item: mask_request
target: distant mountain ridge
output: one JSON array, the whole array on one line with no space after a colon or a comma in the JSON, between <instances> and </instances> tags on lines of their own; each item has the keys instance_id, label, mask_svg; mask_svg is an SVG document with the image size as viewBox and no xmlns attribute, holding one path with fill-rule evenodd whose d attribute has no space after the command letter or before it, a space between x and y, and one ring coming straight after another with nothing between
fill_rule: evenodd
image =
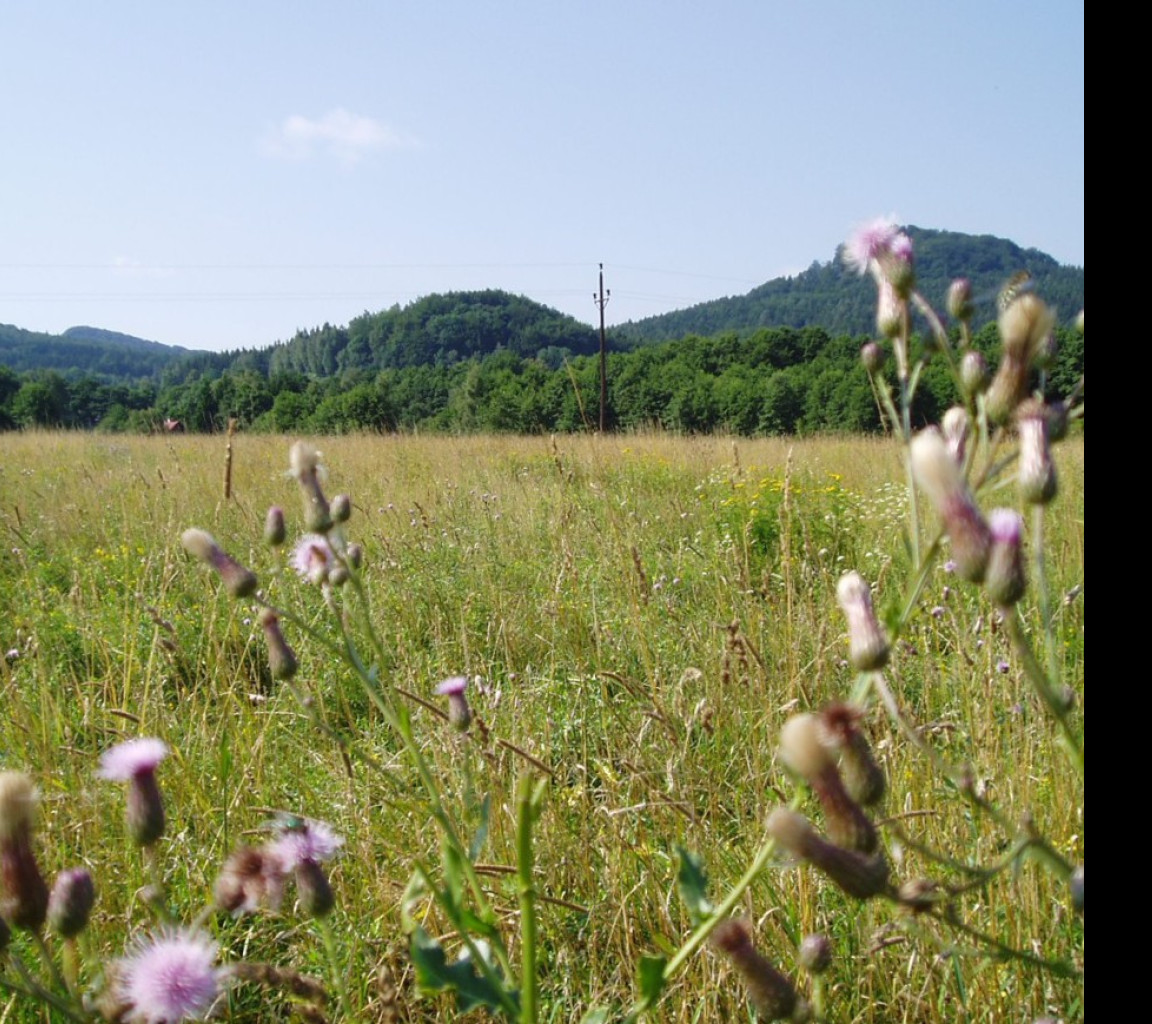
<instances>
[{"instance_id":1,"label":"distant mountain ridge","mask_svg":"<svg viewBox=\"0 0 1152 1024\"><path fill-rule=\"evenodd\" d=\"M0 364L16 372L42 370L134 380L226 372L297 373L320 378L355 371L449 365L506 351L556 368L567 358L596 351L599 337L591 327L529 298L495 290L433 294L404 306L360 315L341 328L328 324L298 332L289 340L229 353L212 353L173 346L91 326L75 326L56 336L0 324ZM613 327L608 335L611 349L623 350L693 335L705 337L729 331L746 332L767 327L821 327L830 337L869 335L874 331L875 290L873 283L846 268L838 251L828 263L815 262L800 274L768 281L744 295L718 299ZM1084 268L1064 266L1037 249L1025 249L1006 239L908 226L914 245L918 289L940 310L950 281L961 275L969 278L978 301L977 326L994 318L996 291L1011 274L1025 268L1032 274L1037 292L1056 307L1063 323L1068 323L1084 305Z\"/></svg>"},{"instance_id":2,"label":"distant mountain ridge","mask_svg":"<svg viewBox=\"0 0 1152 1024\"><path fill-rule=\"evenodd\" d=\"M834 258L825 264L817 261L796 276L773 279L743 295L708 301L688 308L621 324L612 330L615 337L632 344L666 340L692 334L707 336L723 331L786 326L795 327L820 326L833 336L870 334L874 331L875 285L844 266L839 248ZM1069 323L1084 306L1084 268L1065 266L1036 249L1025 249L1008 240L989 235L973 235L909 226L905 229L913 240L917 288L939 311L951 281L961 276L970 280L975 297L986 301L976 312L980 324L995 318L994 296L1005 280L1017 271L1028 270L1033 276L1036 291L1057 309L1062 322Z\"/></svg>"}]
</instances>

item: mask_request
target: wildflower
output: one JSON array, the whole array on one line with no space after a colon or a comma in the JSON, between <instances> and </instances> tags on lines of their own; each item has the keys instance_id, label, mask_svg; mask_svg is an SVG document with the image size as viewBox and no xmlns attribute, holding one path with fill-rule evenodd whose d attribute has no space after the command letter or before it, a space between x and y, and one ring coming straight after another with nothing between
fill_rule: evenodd
<instances>
[{"instance_id":1,"label":"wildflower","mask_svg":"<svg viewBox=\"0 0 1152 1024\"><path fill-rule=\"evenodd\" d=\"M1051 333L1055 320L1055 312L1034 294L1025 293L1008 304L1000 314L998 326L1001 339L1002 357L987 394L987 409L989 417L994 423L1006 424L1026 394L1029 372L1036 355Z\"/></svg>"},{"instance_id":2,"label":"wildflower","mask_svg":"<svg viewBox=\"0 0 1152 1024\"><path fill-rule=\"evenodd\" d=\"M54 932L63 938L71 938L80 933L86 927L95 898L95 890L91 874L86 869L79 868L61 871L57 877L49 898L47 913L47 920Z\"/></svg>"},{"instance_id":3,"label":"wildflower","mask_svg":"<svg viewBox=\"0 0 1152 1024\"><path fill-rule=\"evenodd\" d=\"M1057 493L1057 479L1049 445L1047 409L1040 400L1029 400L1019 406L1017 417L1020 443L1017 482L1021 496L1028 504L1048 504Z\"/></svg>"},{"instance_id":4,"label":"wildflower","mask_svg":"<svg viewBox=\"0 0 1152 1024\"><path fill-rule=\"evenodd\" d=\"M798 995L792 982L755 949L748 924L738 918L729 918L720 922L712 932L711 943L729 958L747 987L749 999L761 1020L776 1021L792 1018L797 1008Z\"/></svg>"},{"instance_id":5,"label":"wildflower","mask_svg":"<svg viewBox=\"0 0 1152 1024\"><path fill-rule=\"evenodd\" d=\"M971 284L966 278L957 278L952 281L948 289L946 305L950 315L955 319L961 321L967 321L971 318L973 310L971 300Z\"/></svg>"},{"instance_id":6,"label":"wildflower","mask_svg":"<svg viewBox=\"0 0 1152 1024\"><path fill-rule=\"evenodd\" d=\"M801 942L798 951L798 960L802 967L811 974L816 975L824 973L831 964L832 956L832 944L826 935L817 933L805 936Z\"/></svg>"},{"instance_id":7,"label":"wildflower","mask_svg":"<svg viewBox=\"0 0 1152 1024\"><path fill-rule=\"evenodd\" d=\"M313 446L303 442L296 442L290 450L290 473L299 483L304 503L306 525L308 529L317 533L327 533L333 524L330 508L321 485L323 469L320 463L320 454Z\"/></svg>"},{"instance_id":8,"label":"wildflower","mask_svg":"<svg viewBox=\"0 0 1152 1024\"><path fill-rule=\"evenodd\" d=\"M189 929L164 929L152 938L139 942L134 950L115 964L115 995L124 1008L117 1018L132 1024L176 1024L183 1021L204 1019L220 996L226 973L216 966L217 946L204 931Z\"/></svg>"},{"instance_id":9,"label":"wildflower","mask_svg":"<svg viewBox=\"0 0 1152 1024\"><path fill-rule=\"evenodd\" d=\"M321 864L332 858L343 843L343 838L338 835L325 823L306 819L290 819L277 839L267 848L280 859L286 871L292 871L296 882L301 909L310 917L319 918L326 916L333 909L335 901L331 886Z\"/></svg>"},{"instance_id":10,"label":"wildflower","mask_svg":"<svg viewBox=\"0 0 1152 1024\"><path fill-rule=\"evenodd\" d=\"M0 773L0 912L9 925L37 932L45 921L49 898L48 889L37 863L31 841L38 794L30 778L24 773L10 771Z\"/></svg>"},{"instance_id":11,"label":"wildflower","mask_svg":"<svg viewBox=\"0 0 1152 1024\"><path fill-rule=\"evenodd\" d=\"M269 546L278 547L284 543L286 536L286 529L284 511L280 506L272 506L267 511L264 530L264 540Z\"/></svg>"},{"instance_id":12,"label":"wildflower","mask_svg":"<svg viewBox=\"0 0 1152 1024\"><path fill-rule=\"evenodd\" d=\"M966 409L962 406L957 405L949 408L942 417L941 424L943 434L950 452L958 464L963 465L970 426L969 417Z\"/></svg>"},{"instance_id":13,"label":"wildflower","mask_svg":"<svg viewBox=\"0 0 1152 1024\"><path fill-rule=\"evenodd\" d=\"M953 559L957 573L968 581L977 583L983 580L990 541L988 527L973 500L960 468L951 454L940 432L933 427L920 432L911 442L910 450L913 474L917 482L934 506L951 541Z\"/></svg>"},{"instance_id":14,"label":"wildflower","mask_svg":"<svg viewBox=\"0 0 1152 1024\"><path fill-rule=\"evenodd\" d=\"M877 330L881 337L896 338L902 331L905 314L905 304L898 294L896 290L886 278L881 278L878 283L878 297L876 319Z\"/></svg>"},{"instance_id":15,"label":"wildflower","mask_svg":"<svg viewBox=\"0 0 1152 1024\"><path fill-rule=\"evenodd\" d=\"M869 743L858 724L862 714L860 710L846 703L834 703L824 708L819 715L819 736L821 743L839 753L841 773L845 787L851 797L864 806L876 805L882 799L886 788L885 774L876 761Z\"/></svg>"},{"instance_id":16,"label":"wildflower","mask_svg":"<svg viewBox=\"0 0 1152 1024\"><path fill-rule=\"evenodd\" d=\"M295 654L285 639L279 625L279 618L271 608L262 608L258 617L268 645L269 667L272 678L280 680L290 679L295 675L298 665Z\"/></svg>"},{"instance_id":17,"label":"wildflower","mask_svg":"<svg viewBox=\"0 0 1152 1024\"><path fill-rule=\"evenodd\" d=\"M216 906L225 911L238 915L265 907L276 910L282 901L285 872L285 865L278 851L271 847L253 848L243 844L229 856L222 867L214 885L214 895Z\"/></svg>"},{"instance_id":18,"label":"wildflower","mask_svg":"<svg viewBox=\"0 0 1152 1024\"><path fill-rule=\"evenodd\" d=\"M829 838L838 846L870 853L877 848L877 837L873 825L846 789L835 762L826 746L820 741L820 730L817 718L810 714L799 714L788 719L780 733L780 754L788 768L806 781L820 802L826 820Z\"/></svg>"},{"instance_id":19,"label":"wildflower","mask_svg":"<svg viewBox=\"0 0 1152 1024\"><path fill-rule=\"evenodd\" d=\"M437 686L435 693L448 697L449 705L448 715L450 724L459 732L466 733L470 726L472 719L472 713L465 695L467 676L456 676L445 680Z\"/></svg>"},{"instance_id":20,"label":"wildflower","mask_svg":"<svg viewBox=\"0 0 1152 1024\"><path fill-rule=\"evenodd\" d=\"M889 643L875 615L872 604L870 588L857 572L849 572L840 579L837 588L837 598L847 620L850 646L850 661L856 670L862 672L878 670L886 664L889 656Z\"/></svg>"},{"instance_id":21,"label":"wildflower","mask_svg":"<svg viewBox=\"0 0 1152 1024\"><path fill-rule=\"evenodd\" d=\"M317 585L328 581L331 573L338 565L335 553L325 537L319 534L306 534L297 543L291 555L291 563L301 577Z\"/></svg>"},{"instance_id":22,"label":"wildflower","mask_svg":"<svg viewBox=\"0 0 1152 1024\"><path fill-rule=\"evenodd\" d=\"M1016 603L1024 594L1026 582L1021 546L1023 523L1019 514L1011 509L998 508L991 511L988 517L991 542L985 585L991 599L1001 606L1008 606Z\"/></svg>"},{"instance_id":23,"label":"wildflower","mask_svg":"<svg viewBox=\"0 0 1152 1024\"><path fill-rule=\"evenodd\" d=\"M847 894L861 900L872 898L887 889L889 869L883 854L866 855L858 851L848 850L833 844L817 834L804 816L784 808L777 808L768 816L767 831L781 849L793 856L810 862Z\"/></svg>"},{"instance_id":24,"label":"wildflower","mask_svg":"<svg viewBox=\"0 0 1152 1024\"><path fill-rule=\"evenodd\" d=\"M181 543L187 552L212 567L220 576L225 588L233 598L242 598L248 596L255 592L258 583L256 575L243 566L221 549L211 534L199 529L188 529L181 535Z\"/></svg>"},{"instance_id":25,"label":"wildflower","mask_svg":"<svg viewBox=\"0 0 1152 1024\"><path fill-rule=\"evenodd\" d=\"M151 846L163 833L166 821L163 803L154 770L168 754L169 748L162 740L151 738L138 738L117 745L102 753L97 776L106 780L128 782L126 814L129 833L139 846Z\"/></svg>"},{"instance_id":26,"label":"wildflower","mask_svg":"<svg viewBox=\"0 0 1152 1024\"><path fill-rule=\"evenodd\" d=\"M973 350L969 350L962 356L959 366L959 374L961 386L966 397L971 399L987 390L990 378L986 360L980 352Z\"/></svg>"},{"instance_id":27,"label":"wildflower","mask_svg":"<svg viewBox=\"0 0 1152 1024\"><path fill-rule=\"evenodd\" d=\"M336 523L342 523L347 521L351 515L351 502L350 497L346 494L338 494L332 500L330 509L333 521Z\"/></svg>"}]
</instances>

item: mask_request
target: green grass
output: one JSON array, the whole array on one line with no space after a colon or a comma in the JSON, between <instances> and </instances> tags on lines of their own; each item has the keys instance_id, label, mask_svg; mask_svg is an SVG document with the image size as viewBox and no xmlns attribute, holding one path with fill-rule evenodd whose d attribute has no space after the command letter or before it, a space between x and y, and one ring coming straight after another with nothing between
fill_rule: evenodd
<instances>
[{"instance_id":1,"label":"green grass","mask_svg":"<svg viewBox=\"0 0 1152 1024\"><path fill-rule=\"evenodd\" d=\"M382 679L426 698L446 675L481 676L472 704L489 730L550 767L551 782L536 838L540 930L542 1021L575 1021L593 1003L629 1004L640 955L675 950L692 926L676 895L676 843L703 857L717 898L739 878L762 840L765 815L795 792L775 755L777 731L790 713L847 697L854 683L835 583L851 567L880 584L880 605L897 603L905 581L903 476L894 444L875 439L737 441L638 435L593 439L348 437L323 441L328 493L353 496L349 538L362 543L374 624L386 647ZM172 904L189 920L209 901L216 871L232 847L280 808L329 821L348 841L332 875L339 905L333 919L354 1004L375 1021L394 990L401 1020L452 1020L451 1003L416 999L399 907L415 858L436 863L439 838L404 752L348 670L317 643L284 624L302 666L297 681L336 733L359 736L383 770L344 760L335 742L316 731L292 693L270 680L253 607L227 599L214 575L184 555L178 537L189 525L206 529L258 576L273 602L300 608L321 636L337 636L317 592L284 570L259 539L267 506L282 503L296 535L302 515L294 482L285 476L289 438L237 437L232 500L222 498L224 439L7 434L0 476L0 647L20 652L0 667L0 768L29 771L43 792L37 852L46 873L83 863L98 882L97 916L80 943L94 959L115 957L149 917L141 895L148 873L125 833L121 787L92 779L99 751L131 735L161 736L175 751L159 772L170 821L161 849ZM1083 863L1083 792L983 595L938 568L887 675L905 710L950 762L971 762L978 786L1015 821L1027 814L1072 862ZM1021 964L939 953L958 937L879 902L855 905L806 868L768 870L742 900L760 949L793 975L795 946L808 931L827 931L838 953L825 987L833 1021L990 1021L1083 1016L1083 985ZM518 914L514 875L516 778L529 764L506 746L458 740L434 714L409 701L417 738L468 832L479 795L492 795L485 878L512 942ZM891 783L886 810L916 837L964 861L993 861L1013 836L987 824L874 709L866 722ZM1083 965L1083 929L1060 882L1031 862L960 902L965 921L1017 948ZM1083 440L1059 448L1061 492L1048 514L1049 566L1064 679L1077 691L1082 733L1084 600L1058 601L1083 579ZM212 918L226 957L268 961L325 978L321 940L287 905L278 917ZM748 1019L742 986L722 960L706 950L694 956L650 1019L678 1023ZM234 1020L288 1020L288 1002L236 989ZM941 871L888 840L899 880ZM0 1006L0 1019L37 1021L35 1013ZM1032 594L1023 615L1041 643ZM429 909L427 931L445 936L445 922Z\"/></svg>"}]
</instances>

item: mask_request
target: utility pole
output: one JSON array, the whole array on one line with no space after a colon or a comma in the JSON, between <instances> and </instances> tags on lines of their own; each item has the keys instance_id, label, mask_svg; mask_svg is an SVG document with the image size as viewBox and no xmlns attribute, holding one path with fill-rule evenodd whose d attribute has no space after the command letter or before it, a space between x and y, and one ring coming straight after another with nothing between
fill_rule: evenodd
<instances>
[{"instance_id":1,"label":"utility pole","mask_svg":"<svg viewBox=\"0 0 1152 1024\"><path fill-rule=\"evenodd\" d=\"M593 301L599 306L600 320L600 350L599 357L600 379L600 400L599 429L601 434L605 433L606 429L607 388L606 365L606 342L604 309L610 297L610 290L606 292L604 286L603 263L599 264L599 293L593 295Z\"/></svg>"}]
</instances>

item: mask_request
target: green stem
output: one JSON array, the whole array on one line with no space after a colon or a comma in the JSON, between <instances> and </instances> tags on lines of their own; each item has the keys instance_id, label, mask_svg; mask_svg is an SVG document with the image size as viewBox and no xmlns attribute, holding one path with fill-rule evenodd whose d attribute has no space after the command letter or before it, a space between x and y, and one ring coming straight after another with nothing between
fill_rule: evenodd
<instances>
[{"instance_id":1,"label":"green stem","mask_svg":"<svg viewBox=\"0 0 1152 1024\"><path fill-rule=\"evenodd\" d=\"M345 973L341 964L335 936L329 921L326 917L315 918L315 924L321 936L329 966L333 986L336 991L342 1014L346 1020L351 1021L356 1019L351 1008L346 982Z\"/></svg>"},{"instance_id":2,"label":"green stem","mask_svg":"<svg viewBox=\"0 0 1152 1024\"><path fill-rule=\"evenodd\" d=\"M536 970L537 946L537 927L533 873L534 861L532 831L539 807L535 782L530 774L525 773L519 780L517 795L517 866L521 940L521 1008L520 1019L523 1024L537 1024L538 982Z\"/></svg>"}]
</instances>

